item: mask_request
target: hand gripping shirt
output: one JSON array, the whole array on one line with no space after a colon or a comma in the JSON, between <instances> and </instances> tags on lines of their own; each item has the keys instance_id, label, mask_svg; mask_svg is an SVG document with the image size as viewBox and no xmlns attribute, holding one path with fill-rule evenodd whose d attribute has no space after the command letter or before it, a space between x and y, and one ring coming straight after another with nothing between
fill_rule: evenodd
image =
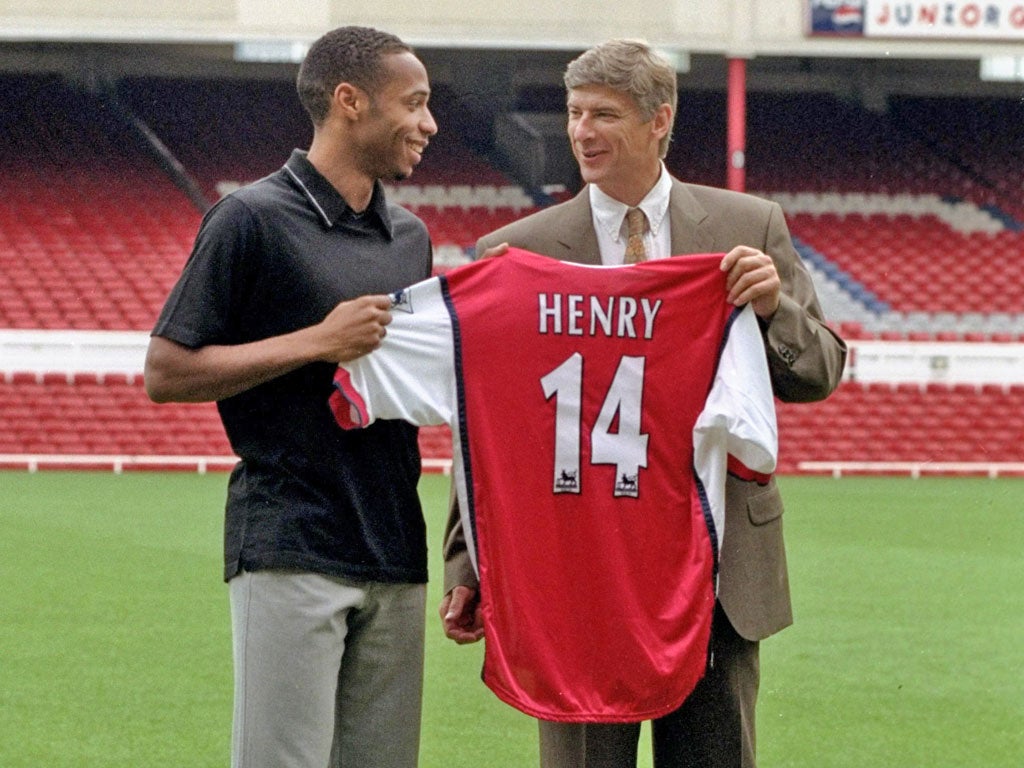
<instances>
[{"instance_id":1,"label":"hand gripping shirt","mask_svg":"<svg viewBox=\"0 0 1024 768\"><path fill-rule=\"evenodd\" d=\"M469 551L479 574L485 633L484 681L503 701L532 716L553 721L624 722L655 718L678 708L707 668L718 550L723 532L725 476L730 455L755 473L773 472L777 450L775 414L763 342L752 310L728 304L720 254L690 255L619 267L581 266L511 248L505 256L474 262L394 294L393 320L379 350L339 367L330 404L341 427L352 428L385 418L405 419L417 425L449 424L453 432L454 475Z\"/></svg>"}]
</instances>

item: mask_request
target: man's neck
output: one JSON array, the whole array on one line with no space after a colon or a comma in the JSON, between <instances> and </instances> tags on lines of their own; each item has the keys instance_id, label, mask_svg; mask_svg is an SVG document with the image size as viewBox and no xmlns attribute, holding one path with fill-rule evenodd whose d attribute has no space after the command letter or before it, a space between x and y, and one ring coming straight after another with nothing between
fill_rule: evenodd
<instances>
[{"instance_id":1,"label":"man's neck","mask_svg":"<svg viewBox=\"0 0 1024 768\"><path fill-rule=\"evenodd\" d=\"M662 169L662 165L660 161L652 171L632 179L625 179L618 183L610 181L595 184L603 193L631 208L638 206L658 182Z\"/></svg>"},{"instance_id":2,"label":"man's neck","mask_svg":"<svg viewBox=\"0 0 1024 768\"><path fill-rule=\"evenodd\" d=\"M343 151L336 149L325 140L318 141L315 136L308 153L308 160L334 187L354 212L362 212L369 206L373 193L375 181L360 170L357 164Z\"/></svg>"}]
</instances>

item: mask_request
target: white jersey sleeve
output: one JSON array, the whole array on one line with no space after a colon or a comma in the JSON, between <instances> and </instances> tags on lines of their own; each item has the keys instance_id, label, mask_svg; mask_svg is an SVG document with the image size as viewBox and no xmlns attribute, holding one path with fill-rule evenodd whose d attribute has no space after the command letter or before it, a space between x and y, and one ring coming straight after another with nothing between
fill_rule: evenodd
<instances>
[{"instance_id":1,"label":"white jersey sleeve","mask_svg":"<svg viewBox=\"0 0 1024 768\"><path fill-rule=\"evenodd\" d=\"M398 419L422 426L452 423L454 416L456 388L454 378L454 344L451 319L446 307L439 280L435 277L423 281L392 295L392 320L379 350L341 365L335 378L335 392L331 398L331 407L339 424L347 428L364 427L378 419Z\"/></svg>"},{"instance_id":2,"label":"white jersey sleeve","mask_svg":"<svg viewBox=\"0 0 1024 768\"><path fill-rule=\"evenodd\" d=\"M695 473L703 482L721 546L721 539L725 531L724 518L725 501L724 492L729 454L753 472L766 475L774 472L778 450L777 430L773 396L761 335L752 309L748 304L735 318L723 349L711 390L693 429Z\"/></svg>"}]
</instances>

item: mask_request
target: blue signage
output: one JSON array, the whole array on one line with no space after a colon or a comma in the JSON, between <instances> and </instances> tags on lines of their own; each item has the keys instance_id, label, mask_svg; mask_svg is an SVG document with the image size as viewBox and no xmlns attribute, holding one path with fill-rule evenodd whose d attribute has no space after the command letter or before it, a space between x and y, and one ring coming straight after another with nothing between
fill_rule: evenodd
<instances>
[{"instance_id":1,"label":"blue signage","mask_svg":"<svg viewBox=\"0 0 1024 768\"><path fill-rule=\"evenodd\" d=\"M864 35L864 23L866 12L865 5L867 0L808 0L809 10L809 32L813 35L837 35L860 36Z\"/></svg>"}]
</instances>

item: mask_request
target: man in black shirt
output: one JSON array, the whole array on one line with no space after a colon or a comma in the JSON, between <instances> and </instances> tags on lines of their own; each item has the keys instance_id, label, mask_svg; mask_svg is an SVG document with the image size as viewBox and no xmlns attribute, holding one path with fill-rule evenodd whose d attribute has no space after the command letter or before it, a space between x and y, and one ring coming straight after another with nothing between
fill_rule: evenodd
<instances>
[{"instance_id":1,"label":"man in black shirt","mask_svg":"<svg viewBox=\"0 0 1024 768\"><path fill-rule=\"evenodd\" d=\"M308 152L296 150L282 169L220 200L204 218L192 253L153 330L145 367L146 391L154 401L216 401L232 448L241 459L229 480L225 532L225 574L231 597L235 668L234 767L355 765L399 767L416 765L420 723L426 559L425 528L417 494L420 465L415 428L400 422L383 422L366 431L342 432L327 407L335 365L376 349L390 319L388 293L430 276L431 248L425 225L411 213L386 201L381 181L408 177L437 128L428 107L430 91L426 70L410 48L395 36L367 28L345 26L315 41L298 73L298 94L314 125L314 136Z\"/></svg>"}]
</instances>

